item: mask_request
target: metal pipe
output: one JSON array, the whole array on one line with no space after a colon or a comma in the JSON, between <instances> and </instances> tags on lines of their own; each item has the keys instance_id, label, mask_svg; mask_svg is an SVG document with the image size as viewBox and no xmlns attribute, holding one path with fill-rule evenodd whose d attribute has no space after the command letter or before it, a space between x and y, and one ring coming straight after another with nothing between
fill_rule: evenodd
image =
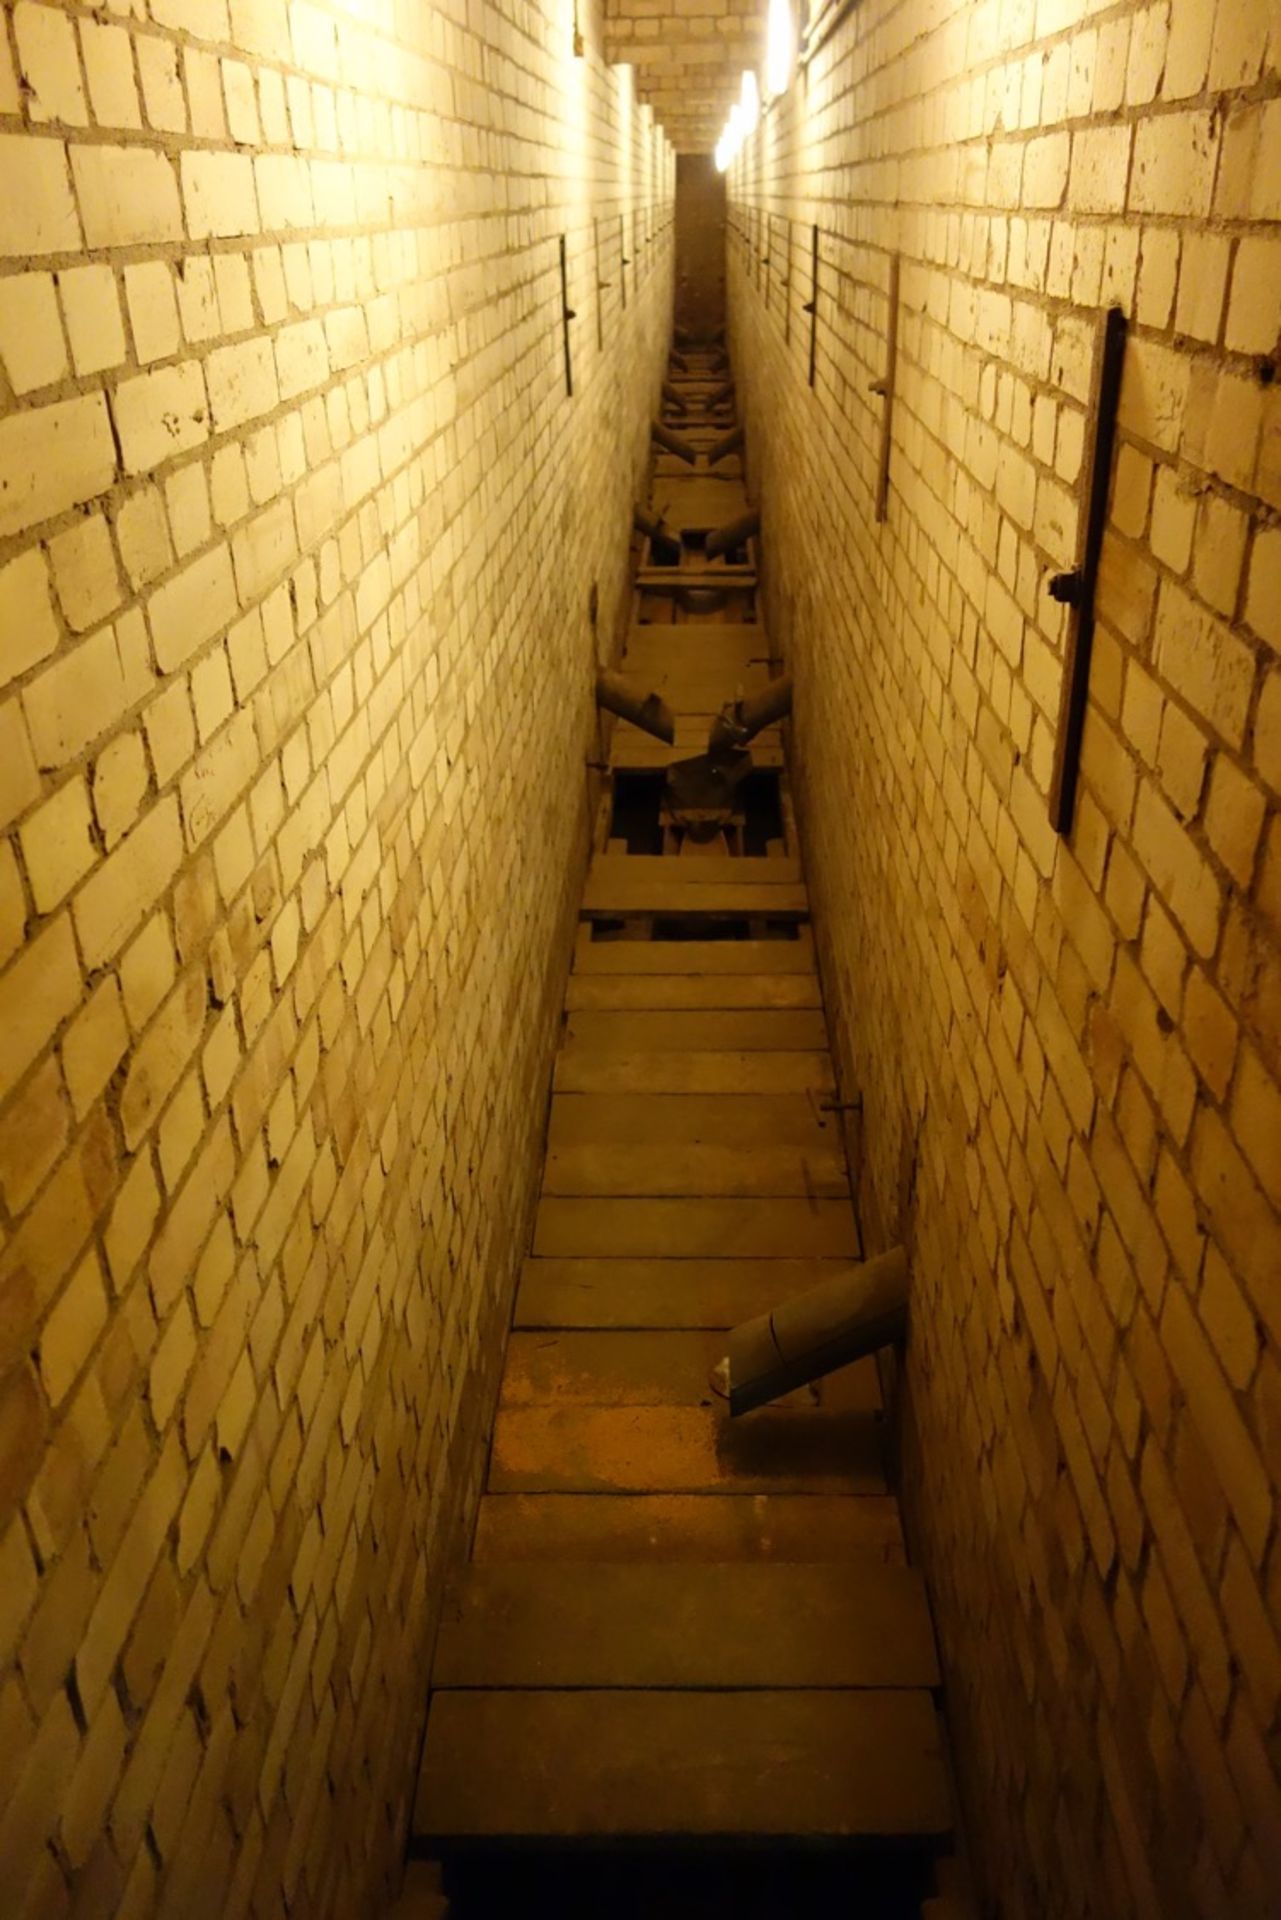
<instances>
[{"instance_id":1,"label":"metal pipe","mask_svg":"<svg viewBox=\"0 0 1281 1920\"><path fill-rule=\"evenodd\" d=\"M741 425L737 425L710 447L707 454L708 464L713 465L742 447L744 439L744 430Z\"/></svg>"},{"instance_id":2,"label":"metal pipe","mask_svg":"<svg viewBox=\"0 0 1281 1920\"><path fill-rule=\"evenodd\" d=\"M734 521L725 524L707 535L704 544L704 549L709 558L725 554L743 545L760 530L760 512L750 512Z\"/></svg>"},{"instance_id":3,"label":"metal pipe","mask_svg":"<svg viewBox=\"0 0 1281 1920\"><path fill-rule=\"evenodd\" d=\"M649 539L653 558L663 564L679 565L682 549L680 540L660 517L654 517L641 508L634 508L633 523L635 530Z\"/></svg>"},{"instance_id":4,"label":"metal pipe","mask_svg":"<svg viewBox=\"0 0 1281 1920\"><path fill-rule=\"evenodd\" d=\"M791 674L783 674L772 680L757 694L729 703L713 721L709 734L708 752L714 755L733 749L741 749L763 729L791 713L793 685Z\"/></svg>"},{"instance_id":5,"label":"metal pipe","mask_svg":"<svg viewBox=\"0 0 1281 1920\"><path fill-rule=\"evenodd\" d=\"M902 1337L906 1324L909 1272L905 1249L897 1247L792 1297L774 1310L735 1328L730 1334L727 1355L730 1416L740 1415L858 1360Z\"/></svg>"},{"instance_id":6,"label":"metal pipe","mask_svg":"<svg viewBox=\"0 0 1281 1920\"><path fill-rule=\"evenodd\" d=\"M663 425L662 421L653 421L651 427L652 438L655 442L669 452L692 466L697 464L697 450L686 440Z\"/></svg>"},{"instance_id":7,"label":"metal pipe","mask_svg":"<svg viewBox=\"0 0 1281 1920\"><path fill-rule=\"evenodd\" d=\"M630 722L666 744L675 744L675 716L657 692L644 690L643 685L618 672L599 670L596 682L596 699L598 706Z\"/></svg>"}]
</instances>

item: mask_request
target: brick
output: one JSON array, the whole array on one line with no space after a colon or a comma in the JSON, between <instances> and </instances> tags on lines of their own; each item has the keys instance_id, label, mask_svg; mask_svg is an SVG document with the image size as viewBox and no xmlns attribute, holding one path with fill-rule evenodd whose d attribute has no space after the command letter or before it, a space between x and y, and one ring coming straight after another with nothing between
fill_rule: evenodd
<instances>
[{"instance_id":1,"label":"brick","mask_svg":"<svg viewBox=\"0 0 1281 1920\"><path fill-rule=\"evenodd\" d=\"M118 290L112 268L104 263L61 270L56 277L67 335L76 372L83 376L119 365L125 359L126 347Z\"/></svg>"},{"instance_id":2,"label":"brick","mask_svg":"<svg viewBox=\"0 0 1281 1920\"><path fill-rule=\"evenodd\" d=\"M0 422L0 536L18 533L94 497L110 485L116 473L116 456L104 396L97 394L12 414Z\"/></svg>"},{"instance_id":3,"label":"brick","mask_svg":"<svg viewBox=\"0 0 1281 1920\"><path fill-rule=\"evenodd\" d=\"M180 240L184 236L177 180L168 156L143 146L112 147L75 145L70 152L71 167L87 246L96 249Z\"/></svg>"},{"instance_id":4,"label":"brick","mask_svg":"<svg viewBox=\"0 0 1281 1920\"><path fill-rule=\"evenodd\" d=\"M81 80L73 21L47 6L19 0L12 13L21 73L26 84L27 111L35 123L61 122L82 127L89 122Z\"/></svg>"},{"instance_id":5,"label":"brick","mask_svg":"<svg viewBox=\"0 0 1281 1920\"><path fill-rule=\"evenodd\" d=\"M230 553L222 544L188 565L180 574L153 593L147 609L158 665L168 674L187 662L198 650L232 621L238 610Z\"/></svg>"},{"instance_id":6,"label":"brick","mask_svg":"<svg viewBox=\"0 0 1281 1920\"><path fill-rule=\"evenodd\" d=\"M124 27L81 19L80 35L93 119L101 127L140 130L142 125L140 102L134 75L131 37Z\"/></svg>"},{"instance_id":7,"label":"brick","mask_svg":"<svg viewBox=\"0 0 1281 1920\"><path fill-rule=\"evenodd\" d=\"M91 740L115 726L131 704L131 687L118 629L108 625L75 646L67 648L28 686L23 698L23 707L38 765L55 769L78 757Z\"/></svg>"},{"instance_id":8,"label":"brick","mask_svg":"<svg viewBox=\"0 0 1281 1920\"><path fill-rule=\"evenodd\" d=\"M126 1145L131 1151L137 1147L169 1097L200 1043L207 1003L202 975L191 972L181 981L133 1051L120 1097L120 1117Z\"/></svg>"},{"instance_id":9,"label":"brick","mask_svg":"<svg viewBox=\"0 0 1281 1920\"><path fill-rule=\"evenodd\" d=\"M106 621L119 605L122 597L114 552L106 520L100 514L84 519L49 542L49 552L58 599L68 626L77 634Z\"/></svg>"},{"instance_id":10,"label":"brick","mask_svg":"<svg viewBox=\"0 0 1281 1920\"><path fill-rule=\"evenodd\" d=\"M182 343L177 306L170 267L166 261L152 260L125 268L124 280L131 330L139 363L145 366L177 355Z\"/></svg>"},{"instance_id":11,"label":"brick","mask_svg":"<svg viewBox=\"0 0 1281 1920\"><path fill-rule=\"evenodd\" d=\"M40 256L80 249L81 234L67 169L66 149L60 140L34 139L18 133L0 133L0 176L6 181L6 192L0 205L0 257Z\"/></svg>"},{"instance_id":12,"label":"brick","mask_svg":"<svg viewBox=\"0 0 1281 1920\"><path fill-rule=\"evenodd\" d=\"M1193 1415L1242 1532L1242 1536L1254 1564L1259 1564L1272 1519L1272 1490L1266 1470L1186 1295L1174 1286L1168 1292L1161 1324L1162 1336Z\"/></svg>"},{"instance_id":13,"label":"brick","mask_svg":"<svg viewBox=\"0 0 1281 1920\"><path fill-rule=\"evenodd\" d=\"M72 1275L63 1293L52 1309L40 1337L39 1368L43 1386L55 1408L62 1402L97 1343L108 1318L108 1302L97 1251L91 1251Z\"/></svg>"},{"instance_id":14,"label":"brick","mask_svg":"<svg viewBox=\"0 0 1281 1920\"><path fill-rule=\"evenodd\" d=\"M76 927L86 965L92 969L109 961L171 883L181 858L182 848L176 799L170 796L159 801L112 854L97 867L74 901Z\"/></svg>"},{"instance_id":15,"label":"brick","mask_svg":"<svg viewBox=\"0 0 1281 1920\"><path fill-rule=\"evenodd\" d=\"M0 687L52 654L58 643L59 631L53 608L49 577L44 556L39 548L31 548L0 570L0 630L4 635L4 645L0 653Z\"/></svg>"},{"instance_id":16,"label":"brick","mask_svg":"<svg viewBox=\"0 0 1281 1920\"><path fill-rule=\"evenodd\" d=\"M98 856L92 837L92 818L86 783L79 777L66 783L25 821L19 836L35 907L43 914L52 911L91 868Z\"/></svg>"},{"instance_id":17,"label":"brick","mask_svg":"<svg viewBox=\"0 0 1281 1920\"><path fill-rule=\"evenodd\" d=\"M118 984L112 976L104 980L84 1005L67 1031L62 1048L63 1072L77 1118L83 1118L107 1084L124 1054L129 1039Z\"/></svg>"},{"instance_id":18,"label":"brick","mask_svg":"<svg viewBox=\"0 0 1281 1920\"><path fill-rule=\"evenodd\" d=\"M209 437L208 410L202 370L198 362L188 361L120 382L113 395L113 415L119 436L125 472L133 474L148 472L174 456L200 446Z\"/></svg>"},{"instance_id":19,"label":"brick","mask_svg":"<svg viewBox=\"0 0 1281 1920\"><path fill-rule=\"evenodd\" d=\"M1159 673L1202 717L1234 746L1241 746L1253 686L1254 660L1249 648L1175 583L1163 582L1158 602L1155 629L1154 662Z\"/></svg>"},{"instance_id":20,"label":"brick","mask_svg":"<svg viewBox=\"0 0 1281 1920\"><path fill-rule=\"evenodd\" d=\"M20 397L59 380L67 369L67 355L63 339L53 275L47 273L16 274L0 282L0 357L14 393Z\"/></svg>"},{"instance_id":21,"label":"brick","mask_svg":"<svg viewBox=\"0 0 1281 1920\"><path fill-rule=\"evenodd\" d=\"M80 975L69 919L65 914L32 940L22 954L0 978L0 1098L5 1097L48 1044L59 1025L69 1016L80 998Z\"/></svg>"},{"instance_id":22,"label":"brick","mask_svg":"<svg viewBox=\"0 0 1281 1920\"><path fill-rule=\"evenodd\" d=\"M190 151L183 153L180 162L183 198L190 236L195 240L210 237L234 237L256 233L259 225L254 182L254 163L249 155Z\"/></svg>"}]
</instances>

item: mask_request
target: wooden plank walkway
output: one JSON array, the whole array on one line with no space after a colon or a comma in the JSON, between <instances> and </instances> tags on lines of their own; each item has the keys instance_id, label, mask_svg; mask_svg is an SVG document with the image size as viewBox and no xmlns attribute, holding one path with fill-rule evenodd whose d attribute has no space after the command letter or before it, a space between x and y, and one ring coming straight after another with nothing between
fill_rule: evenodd
<instances>
[{"instance_id":1,"label":"wooden plank walkway","mask_svg":"<svg viewBox=\"0 0 1281 1920\"><path fill-rule=\"evenodd\" d=\"M951 1820L934 1691L940 1679L924 1588L905 1560L896 1502L886 1487L881 1396L875 1364L866 1360L732 1423L710 1379L730 1329L861 1258L799 850L780 842L758 857L632 855L602 843L588 871L553 1083L541 1196L518 1291L470 1561L455 1570L445 1603L413 1826L419 1851L613 1842L943 1843ZM677 746L668 749L621 722L611 733L612 770L654 770L705 747L709 715L771 674L765 629L737 615L722 622L637 623L620 664L660 689L677 714ZM747 510L737 456L714 471L657 473L653 502L674 528L717 527ZM772 727L752 745L755 765L782 767L782 731Z\"/></svg>"}]
</instances>

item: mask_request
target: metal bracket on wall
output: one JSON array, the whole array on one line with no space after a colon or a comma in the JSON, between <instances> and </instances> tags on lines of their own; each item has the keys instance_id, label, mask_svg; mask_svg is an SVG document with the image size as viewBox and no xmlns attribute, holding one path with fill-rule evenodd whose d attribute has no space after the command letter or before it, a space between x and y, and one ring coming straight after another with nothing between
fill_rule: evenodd
<instances>
[{"instance_id":1,"label":"metal bracket on wall","mask_svg":"<svg viewBox=\"0 0 1281 1920\"><path fill-rule=\"evenodd\" d=\"M883 403L875 513L876 523L883 523L887 517L893 405L895 391L900 295L900 257L895 253L890 260L885 374L880 379L870 383L869 391L883 399Z\"/></svg>"},{"instance_id":2,"label":"metal bracket on wall","mask_svg":"<svg viewBox=\"0 0 1281 1920\"><path fill-rule=\"evenodd\" d=\"M627 297L626 269L631 263L626 254L626 213L619 214L620 284L622 308L626 311Z\"/></svg>"},{"instance_id":3,"label":"metal bracket on wall","mask_svg":"<svg viewBox=\"0 0 1281 1920\"><path fill-rule=\"evenodd\" d=\"M561 294L561 313L566 392L570 398L573 394L573 374L569 323L577 317L575 311L569 307L568 297L567 256L567 242L565 234L559 237L559 259Z\"/></svg>"},{"instance_id":4,"label":"metal bracket on wall","mask_svg":"<svg viewBox=\"0 0 1281 1920\"><path fill-rule=\"evenodd\" d=\"M819 252L819 227L814 223L811 232L811 299L803 305L802 310L810 316L808 383L811 388L815 386L816 366L818 286Z\"/></svg>"},{"instance_id":5,"label":"metal bracket on wall","mask_svg":"<svg viewBox=\"0 0 1281 1920\"><path fill-rule=\"evenodd\" d=\"M792 303L791 298L793 271L793 252L792 221L790 216L784 216L784 241L786 260L786 273L782 285L782 292L784 311L784 343L790 345L790 330Z\"/></svg>"},{"instance_id":6,"label":"metal bracket on wall","mask_svg":"<svg viewBox=\"0 0 1281 1920\"><path fill-rule=\"evenodd\" d=\"M603 351L604 343L604 329L603 300L608 284L602 277L599 226L599 219L593 219L593 240L596 295L596 306L598 350Z\"/></svg>"},{"instance_id":7,"label":"metal bracket on wall","mask_svg":"<svg viewBox=\"0 0 1281 1920\"><path fill-rule=\"evenodd\" d=\"M1097 581L1105 527L1128 324L1124 310L1114 306L1102 317L1096 342L1093 390L1089 419L1092 442L1086 466L1089 477L1084 523L1078 536L1078 564L1073 571L1052 576L1048 588L1052 598L1071 609L1066 642L1063 679L1049 799L1049 816L1055 831L1066 836L1072 825L1088 693Z\"/></svg>"}]
</instances>

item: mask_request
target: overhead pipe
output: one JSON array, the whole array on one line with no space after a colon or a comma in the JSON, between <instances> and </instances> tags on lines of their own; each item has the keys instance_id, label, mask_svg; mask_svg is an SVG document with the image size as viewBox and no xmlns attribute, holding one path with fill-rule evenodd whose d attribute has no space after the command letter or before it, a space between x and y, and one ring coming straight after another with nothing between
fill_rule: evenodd
<instances>
[{"instance_id":1,"label":"overhead pipe","mask_svg":"<svg viewBox=\"0 0 1281 1920\"><path fill-rule=\"evenodd\" d=\"M727 1361L730 1416L741 1415L864 1357L901 1338L906 1328L909 1271L906 1252L901 1246L859 1264L792 1297L774 1310L742 1324L730 1332ZM719 1386L727 1363L713 1370L713 1383Z\"/></svg>"},{"instance_id":2,"label":"overhead pipe","mask_svg":"<svg viewBox=\"0 0 1281 1920\"><path fill-rule=\"evenodd\" d=\"M713 721L709 732L708 751L713 756L744 748L760 731L790 714L792 706L793 683L791 674L783 674L770 681L759 693L730 702Z\"/></svg>"},{"instance_id":3,"label":"overhead pipe","mask_svg":"<svg viewBox=\"0 0 1281 1920\"><path fill-rule=\"evenodd\" d=\"M634 529L649 539L653 558L661 564L674 566L679 564L682 548L680 539L660 517L653 516L640 507L635 507L633 517Z\"/></svg>"},{"instance_id":4,"label":"overhead pipe","mask_svg":"<svg viewBox=\"0 0 1281 1920\"><path fill-rule=\"evenodd\" d=\"M730 552L743 545L760 531L760 512L752 511L734 521L723 525L707 535L704 542L704 550L708 556L713 558Z\"/></svg>"},{"instance_id":5,"label":"overhead pipe","mask_svg":"<svg viewBox=\"0 0 1281 1920\"><path fill-rule=\"evenodd\" d=\"M741 449L744 441L744 430L741 425L737 425L709 448L707 456L708 464L713 466L730 454Z\"/></svg>"},{"instance_id":6,"label":"overhead pipe","mask_svg":"<svg viewBox=\"0 0 1281 1920\"><path fill-rule=\"evenodd\" d=\"M686 439L670 430L660 421L653 421L650 426L653 440L667 451L692 466L697 464L697 451Z\"/></svg>"},{"instance_id":7,"label":"overhead pipe","mask_svg":"<svg viewBox=\"0 0 1281 1920\"><path fill-rule=\"evenodd\" d=\"M668 745L675 744L675 715L656 691L644 691L643 684L615 671L598 670L596 682L596 700L598 706L626 720Z\"/></svg>"}]
</instances>

